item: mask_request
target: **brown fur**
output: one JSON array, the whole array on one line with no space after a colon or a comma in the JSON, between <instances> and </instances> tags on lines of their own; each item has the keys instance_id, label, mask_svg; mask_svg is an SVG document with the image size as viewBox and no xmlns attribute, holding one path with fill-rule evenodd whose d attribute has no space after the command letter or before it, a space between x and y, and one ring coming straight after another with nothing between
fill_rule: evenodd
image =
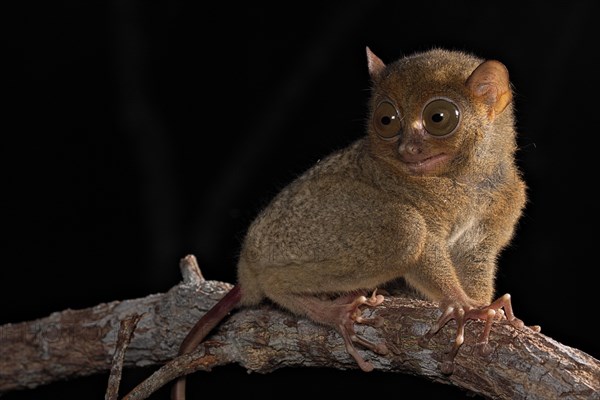
<instances>
[{"instance_id":1,"label":"brown fur","mask_svg":"<svg viewBox=\"0 0 600 400\"><path fill-rule=\"evenodd\" d=\"M365 341L353 329L360 305L377 306L384 298L374 295L369 299L355 295L401 278L431 300L440 302L445 311L424 338L429 338L451 318L458 321L457 339L441 369L451 373L453 358L462 342L465 319L485 319L488 324L504 315L496 312L504 306L509 321L518 329L523 323L513 316L509 294L492 303L497 257L510 241L526 200L525 186L514 162L516 147L511 91L506 68L498 61L485 61L465 53L436 49L406 57L387 66L367 48L367 59L373 85L366 136L322 160L280 192L250 226L241 251L238 267L238 286L217 307L198 322L180 349L181 353L189 352L235 305L250 306L268 299L290 311L336 328L345 340L347 349L364 371L374 368L353 348L354 341L379 354L386 354L386 347ZM450 99L460 110L459 124L451 133L436 136L427 131L422 117L425 106L433 99ZM376 111L382 103L399 114L392 119L398 128L379 135L375 128L378 121L388 126ZM173 399L184 399L185 381L181 378L173 390ZM485 333L478 342L485 353L487 340Z\"/></svg>"},{"instance_id":2,"label":"brown fur","mask_svg":"<svg viewBox=\"0 0 600 400\"><path fill-rule=\"evenodd\" d=\"M321 161L282 191L251 225L244 243L238 269L239 282L243 288L242 304L255 304L268 297L285 308L287 296L350 292L359 289L372 289L401 277L432 300L484 305L492 301L497 255L508 243L525 202L525 186L513 161L516 148L512 108L506 101L510 94L506 70L497 61L479 77L470 75L484 61L464 53L437 49L404 58L386 66L368 50L373 85L370 109L385 99L394 103L402 114L402 133L392 140L379 138L369 120L367 136ZM447 137L432 137L410 125L420 119L424 103L434 97L449 97L461 108L461 121L456 132ZM408 141L416 142L424 151L449 153L453 156L448 162L432 171L414 174L409 171L398 155L399 146Z\"/></svg>"}]
</instances>

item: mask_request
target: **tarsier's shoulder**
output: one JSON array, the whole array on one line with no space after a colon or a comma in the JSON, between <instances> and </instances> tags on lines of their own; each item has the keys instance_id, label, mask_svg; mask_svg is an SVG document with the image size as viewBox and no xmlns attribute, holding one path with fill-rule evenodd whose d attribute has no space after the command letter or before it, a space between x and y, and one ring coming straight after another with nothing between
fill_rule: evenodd
<instances>
[{"instance_id":1,"label":"tarsier's shoulder","mask_svg":"<svg viewBox=\"0 0 600 400\"><path fill-rule=\"evenodd\" d=\"M362 138L355 141L346 147L335 151L318 160L312 167L299 177L298 181L308 180L316 178L335 175L343 177L344 175L351 176L355 175L360 172L361 168L360 166L363 161L367 151L366 148L366 139Z\"/></svg>"},{"instance_id":2,"label":"tarsier's shoulder","mask_svg":"<svg viewBox=\"0 0 600 400\"><path fill-rule=\"evenodd\" d=\"M331 153L316 161L310 168L300 175L281 191L276 198L291 198L316 197L331 190L342 190L347 191L352 189L353 183L364 180L364 165L366 154L365 143L365 139L359 139L346 147Z\"/></svg>"},{"instance_id":3,"label":"tarsier's shoulder","mask_svg":"<svg viewBox=\"0 0 600 400\"><path fill-rule=\"evenodd\" d=\"M360 215L371 212L372 204L383 204L388 202L390 196L388 192L380 188L373 180L373 161L368 153L367 142L362 138L344 148L334 152L321 159L277 194L269 206L263 210L259 219L275 220L280 221L287 219L301 219L305 222L314 218L334 218L341 220L349 213Z\"/></svg>"}]
</instances>

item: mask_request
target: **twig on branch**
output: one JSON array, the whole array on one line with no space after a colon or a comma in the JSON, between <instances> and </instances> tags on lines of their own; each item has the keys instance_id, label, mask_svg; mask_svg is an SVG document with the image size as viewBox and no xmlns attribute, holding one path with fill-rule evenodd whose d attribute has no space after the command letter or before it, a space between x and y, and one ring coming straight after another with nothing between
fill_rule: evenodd
<instances>
[{"instance_id":1,"label":"twig on branch","mask_svg":"<svg viewBox=\"0 0 600 400\"><path fill-rule=\"evenodd\" d=\"M134 331L139 321L143 317L140 315L132 315L134 316L121 321L116 346L115 352L114 354L105 397L105 400L118 400L119 387L121 379L123 363L126 349L130 342L134 333Z\"/></svg>"},{"instance_id":2,"label":"twig on branch","mask_svg":"<svg viewBox=\"0 0 600 400\"><path fill-rule=\"evenodd\" d=\"M230 284L203 280L192 256L187 256L181 264L184 281L167 292L133 300L103 304L84 310L67 310L39 320L0 326L0 393L34 387L55 381L109 371L120 322L136 314L143 315L124 357L123 368L138 366L160 366L172 360L153 375L152 382L144 382L129 395L128 400L145 398L158 388L179 375L230 363L236 363L251 371L267 373L283 367L325 367L341 369L357 369L354 360L346 353L343 342L336 332L268 305L236 311L214 331L196 353L173 360L184 337L197 320L231 288ZM467 326L465 341L455 360L456 366L452 375L441 374L439 363L454 335L454 324L450 323L431 340L429 349L422 349L417 341L439 314L439 308L433 303L406 297L389 296L378 308L364 310L364 317L381 316L385 321L383 327L358 326L357 332L373 342L385 341L391 353L386 356L377 356L365 351L364 355L381 371L406 373L423 376L433 381L454 385L489 398L500 399L544 399L562 397L573 399L594 399L600 392L600 361L581 351L561 344L542 334L526 329L518 331L505 324L494 324L489 340L495 347L491 355L486 357L477 354L474 343L484 324L473 320Z\"/></svg>"},{"instance_id":3,"label":"twig on branch","mask_svg":"<svg viewBox=\"0 0 600 400\"><path fill-rule=\"evenodd\" d=\"M141 400L145 399L171 381L179 377L199 371L209 371L213 368L220 365L224 365L236 362L231 353L227 352L219 352L218 356L208 353L202 345L201 350L179 356L170 361L141 383L125 396L121 400Z\"/></svg>"}]
</instances>

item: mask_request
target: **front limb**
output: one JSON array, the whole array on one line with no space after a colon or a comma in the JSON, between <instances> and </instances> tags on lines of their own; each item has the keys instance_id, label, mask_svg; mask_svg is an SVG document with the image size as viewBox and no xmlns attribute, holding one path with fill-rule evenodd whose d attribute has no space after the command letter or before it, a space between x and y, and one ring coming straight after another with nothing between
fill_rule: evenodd
<instances>
[{"instance_id":1,"label":"front limb","mask_svg":"<svg viewBox=\"0 0 600 400\"><path fill-rule=\"evenodd\" d=\"M513 312L509 294L505 294L492 303L473 298L467 294L450 256L443 248L430 242L421 261L405 275L407 282L422 292L431 299L439 301L442 314L421 339L420 344L425 347L430 339L451 320L456 320L457 328L455 339L442 364L441 368L444 373L453 373L454 359L464 341L464 332L466 321L471 320L485 320L484 329L477 342L481 355L489 354L491 348L488 343L490 330L493 322L505 319L517 329L522 329L524 325L522 321L515 317ZM532 329L539 331L539 326Z\"/></svg>"}]
</instances>

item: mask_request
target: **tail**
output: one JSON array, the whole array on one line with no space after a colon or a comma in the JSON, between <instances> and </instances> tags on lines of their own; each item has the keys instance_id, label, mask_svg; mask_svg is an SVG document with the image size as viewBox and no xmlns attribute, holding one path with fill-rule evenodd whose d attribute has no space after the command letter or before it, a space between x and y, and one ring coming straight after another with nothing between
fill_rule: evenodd
<instances>
[{"instance_id":1,"label":"tail","mask_svg":"<svg viewBox=\"0 0 600 400\"><path fill-rule=\"evenodd\" d=\"M178 355L182 355L192 352L217 325L239 304L241 297L241 286L237 284L214 306L197 322L187 335L180 347ZM185 377L180 377L173 387L171 393L171 400L185 400Z\"/></svg>"}]
</instances>

